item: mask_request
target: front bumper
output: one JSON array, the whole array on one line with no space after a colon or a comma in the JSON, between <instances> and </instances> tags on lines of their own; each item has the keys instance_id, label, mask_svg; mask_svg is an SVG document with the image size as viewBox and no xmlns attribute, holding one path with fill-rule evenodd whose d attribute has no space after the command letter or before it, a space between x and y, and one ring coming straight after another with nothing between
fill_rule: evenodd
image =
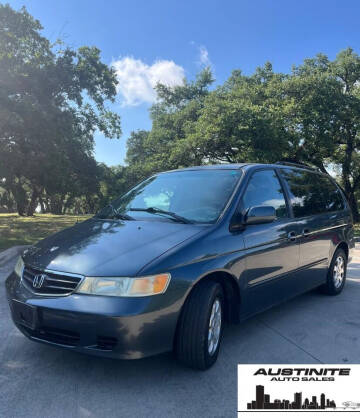
<instances>
[{"instance_id":1,"label":"front bumper","mask_svg":"<svg viewBox=\"0 0 360 418\"><path fill-rule=\"evenodd\" d=\"M74 294L61 297L52 297L36 296L24 287L16 274L12 273L6 281L6 291L14 323L22 333L32 340L90 354L125 359L136 359L172 350L178 316L182 303L173 296L170 289L163 295L140 298L124 298ZM18 306L24 304L29 305L34 314L34 324L30 324L19 319Z\"/></svg>"}]
</instances>

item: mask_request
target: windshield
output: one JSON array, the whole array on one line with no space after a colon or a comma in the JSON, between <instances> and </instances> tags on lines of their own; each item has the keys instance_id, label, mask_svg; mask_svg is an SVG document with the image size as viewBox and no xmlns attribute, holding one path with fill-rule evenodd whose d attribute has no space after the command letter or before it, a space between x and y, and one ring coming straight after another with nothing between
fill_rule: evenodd
<instances>
[{"instance_id":1,"label":"windshield","mask_svg":"<svg viewBox=\"0 0 360 418\"><path fill-rule=\"evenodd\" d=\"M154 175L141 183L100 211L96 217L109 218L122 215L128 215L136 219L147 219L167 215L153 211L145 211L145 209L153 208L179 215L189 221L197 223L212 223L216 221L227 203L241 174L241 170L217 169L202 170L171 172Z\"/></svg>"}]
</instances>

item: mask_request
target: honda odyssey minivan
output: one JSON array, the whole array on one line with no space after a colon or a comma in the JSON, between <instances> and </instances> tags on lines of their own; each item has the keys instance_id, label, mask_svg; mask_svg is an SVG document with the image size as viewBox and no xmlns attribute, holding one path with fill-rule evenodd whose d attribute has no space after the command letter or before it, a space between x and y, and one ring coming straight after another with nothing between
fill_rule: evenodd
<instances>
[{"instance_id":1,"label":"honda odyssey minivan","mask_svg":"<svg viewBox=\"0 0 360 418\"><path fill-rule=\"evenodd\" d=\"M354 247L352 216L343 192L330 177L310 167L280 162L275 164L236 164L194 167L153 175L110 204L92 218L44 239L24 252L18 260L14 271L6 281L7 295L14 323L31 340L92 354L127 359L135 359L172 350L182 363L197 369L207 369L217 360L225 322L239 322L276 304L317 287L329 295L338 295L345 286L346 268Z\"/></svg>"}]
</instances>

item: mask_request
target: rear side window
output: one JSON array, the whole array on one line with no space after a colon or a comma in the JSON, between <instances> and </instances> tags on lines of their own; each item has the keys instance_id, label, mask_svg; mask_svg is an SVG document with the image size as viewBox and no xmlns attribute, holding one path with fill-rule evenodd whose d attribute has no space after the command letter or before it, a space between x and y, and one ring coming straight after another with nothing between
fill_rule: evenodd
<instances>
[{"instance_id":1,"label":"rear side window","mask_svg":"<svg viewBox=\"0 0 360 418\"><path fill-rule=\"evenodd\" d=\"M250 179L245 192L242 198L242 207L246 210L254 206L273 206L276 211L276 216L279 218L283 218L288 216L286 203L282 188L276 173L272 170L262 170L254 173Z\"/></svg>"},{"instance_id":2,"label":"rear side window","mask_svg":"<svg viewBox=\"0 0 360 418\"><path fill-rule=\"evenodd\" d=\"M303 170L289 169L281 169L282 174L285 178L289 186L291 201L295 217L301 217L323 213L337 211L344 209L344 204L342 196L337 186L327 177L323 175Z\"/></svg>"}]
</instances>

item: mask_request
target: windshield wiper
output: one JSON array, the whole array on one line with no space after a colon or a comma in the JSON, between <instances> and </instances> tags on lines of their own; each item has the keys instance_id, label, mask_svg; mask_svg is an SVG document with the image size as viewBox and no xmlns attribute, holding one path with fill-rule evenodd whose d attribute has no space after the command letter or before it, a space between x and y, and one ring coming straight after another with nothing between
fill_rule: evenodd
<instances>
[{"instance_id":1,"label":"windshield wiper","mask_svg":"<svg viewBox=\"0 0 360 418\"><path fill-rule=\"evenodd\" d=\"M111 204L107 205L111 208L112 212L110 216L116 219L127 220L135 220L134 218L124 213L122 213L118 212L118 210L114 208L115 207ZM100 215L96 216L100 218L100 217ZM105 219L103 218L101 218L101 219Z\"/></svg>"},{"instance_id":2,"label":"windshield wiper","mask_svg":"<svg viewBox=\"0 0 360 418\"><path fill-rule=\"evenodd\" d=\"M167 215L176 220L183 223L189 224L193 223L192 221L177 214L173 212L160 209L160 208L153 207L149 207L147 208L130 208L127 210L132 211L139 211L146 212L154 214L162 214Z\"/></svg>"}]
</instances>

